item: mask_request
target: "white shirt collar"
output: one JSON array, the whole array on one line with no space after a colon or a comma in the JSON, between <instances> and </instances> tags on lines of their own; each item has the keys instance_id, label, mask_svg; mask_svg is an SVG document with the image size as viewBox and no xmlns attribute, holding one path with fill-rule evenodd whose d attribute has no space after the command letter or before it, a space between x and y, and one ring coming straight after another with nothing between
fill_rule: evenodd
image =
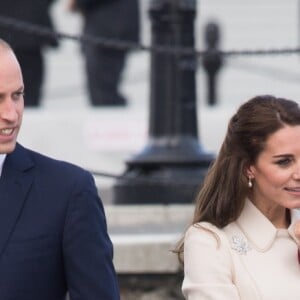
<instances>
[{"instance_id":1,"label":"white shirt collar","mask_svg":"<svg viewBox=\"0 0 300 300\"><path fill-rule=\"evenodd\" d=\"M6 154L0 154L0 177L1 175L3 166L5 158L6 158Z\"/></svg>"},{"instance_id":2,"label":"white shirt collar","mask_svg":"<svg viewBox=\"0 0 300 300\"><path fill-rule=\"evenodd\" d=\"M240 227L249 240L256 245L257 248L261 250L267 250L271 246L273 242L276 237L278 231L276 227L263 215L249 199L247 199L243 210L240 216L237 221L238 226ZM297 218L295 210L291 210L291 224L287 230L290 235L297 241L294 235L293 230L293 226L296 219ZM255 224L255 226L252 225Z\"/></svg>"}]
</instances>

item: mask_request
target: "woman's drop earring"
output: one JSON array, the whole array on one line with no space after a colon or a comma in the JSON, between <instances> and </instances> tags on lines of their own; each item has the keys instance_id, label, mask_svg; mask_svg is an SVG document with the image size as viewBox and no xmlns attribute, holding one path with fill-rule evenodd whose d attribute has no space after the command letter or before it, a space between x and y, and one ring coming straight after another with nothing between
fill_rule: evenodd
<instances>
[{"instance_id":1,"label":"woman's drop earring","mask_svg":"<svg viewBox=\"0 0 300 300\"><path fill-rule=\"evenodd\" d=\"M252 178L250 177L248 177L248 187L251 188L252 188L253 184L252 182Z\"/></svg>"}]
</instances>

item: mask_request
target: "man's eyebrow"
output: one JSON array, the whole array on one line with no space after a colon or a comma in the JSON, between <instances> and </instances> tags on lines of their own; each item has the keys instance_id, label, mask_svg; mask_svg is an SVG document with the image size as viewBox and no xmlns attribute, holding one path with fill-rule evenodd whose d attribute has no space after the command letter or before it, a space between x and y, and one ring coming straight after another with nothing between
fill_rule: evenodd
<instances>
[{"instance_id":1,"label":"man's eyebrow","mask_svg":"<svg viewBox=\"0 0 300 300\"><path fill-rule=\"evenodd\" d=\"M15 90L14 93L17 92L24 92L24 86L21 86ZM4 92L0 92L0 97L4 97L6 93Z\"/></svg>"},{"instance_id":2,"label":"man's eyebrow","mask_svg":"<svg viewBox=\"0 0 300 300\"><path fill-rule=\"evenodd\" d=\"M16 91L18 91L16 92L23 91L24 90L24 86L19 87Z\"/></svg>"}]
</instances>

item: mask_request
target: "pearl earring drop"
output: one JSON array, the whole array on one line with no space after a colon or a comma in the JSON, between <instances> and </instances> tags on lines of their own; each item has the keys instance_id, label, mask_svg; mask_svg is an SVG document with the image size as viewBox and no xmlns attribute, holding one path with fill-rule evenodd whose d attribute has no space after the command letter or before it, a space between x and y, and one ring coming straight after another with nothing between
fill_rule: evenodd
<instances>
[{"instance_id":1,"label":"pearl earring drop","mask_svg":"<svg viewBox=\"0 0 300 300\"><path fill-rule=\"evenodd\" d=\"M252 188L253 184L252 183L252 178L250 177L248 177L248 187L251 188Z\"/></svg>"}]
</instances>

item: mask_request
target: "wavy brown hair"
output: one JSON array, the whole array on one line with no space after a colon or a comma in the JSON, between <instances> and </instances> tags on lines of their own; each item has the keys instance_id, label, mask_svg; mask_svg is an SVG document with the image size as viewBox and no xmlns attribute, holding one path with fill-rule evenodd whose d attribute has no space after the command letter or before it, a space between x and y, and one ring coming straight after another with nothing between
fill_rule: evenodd
<instances>
[{"instance_id":1,"label":"wavy brown hair","mask_svg":"<svg viewBox=\"0 0 300 300\"><path fill-rule=\"evenodd\" d=\"M196 198L196 204L192 224L204 221L208 222L220 228L224 227L238 218L244 206L248 191L247 179L245 171L248 165L255 163L259 154L263 151L266 141L270 135L286 125L293 126L300 125L300 106L294 101L267 95L254 97L243 104L240 107L230 120L225 138L215 161L209 169L201 189ZM175 252L182 255L184 243L182 238Z\"/></svg>"}]
</instances>

